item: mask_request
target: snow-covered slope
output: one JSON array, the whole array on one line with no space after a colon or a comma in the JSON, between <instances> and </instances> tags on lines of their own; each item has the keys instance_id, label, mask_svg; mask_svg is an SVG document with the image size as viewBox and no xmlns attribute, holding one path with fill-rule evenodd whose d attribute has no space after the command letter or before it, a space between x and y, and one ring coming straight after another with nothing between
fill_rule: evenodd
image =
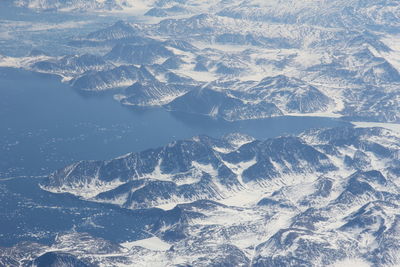
<instances>
[{"instance_id":1,"label":"snow-covered slope","mask_svg":"<svg viewBox=\"0 0 400 267\"><path fill-rule=\"evenodd\" d=\"M381 128L344 128L310 130L297 136L285 136L264 140L236 134L219 139L203 136L174 142L163 147L132 153L108 161L80 161L56 171L46 178L1 180L0 199L5 211L0 211L0 240L9 247L0 247L0 266L42 266L47 264L73 266L344 266L400 266L399 214L400 196L400 134ZM78 27L58 33L54 26L54 45L62 46L58 53L26 52L26 56L0 55L0 66L26 69L31 71L58 75L76 90L96 92L115 90L114 98L125 105L145 107L156 106L169 110L203 115L230 121L254 119L286 115L344 117L348 119L400 123L400 48L399 44L400 2L396 0L283 0L241 0L225 1L165 0L155 1L127 0L13 0L16 6L35 10L32 14L55 21L58 16L76 16L96 12L110 18L82 33ZM43 50L39 31L0 19L1 26L0 41L13 40ZM33 32L31 41L23 39L28 28Z\"/></svg>"},{"instance_id":2,"label":"snow-covered slope","mask_svg":"<svg viewBox=\"0 0 400 267\"><path fill-rule=\"evenodd\" d=\"M140 9L147 15L137 23L131 23L121 20L85 35L78 34L66 42L75 49L77 56L61 55L43 60L36 57L15 58L7 57L0 58L0 65L24 67L31 70L58 74L76 88L81 90L100 91L132 86L136 82L144 82L129 70L143 65L152 74L151 84L168 83L163 94L158 90L162 87L149 86L144 100L140 97L136 100L122 92L115 98L129 105L165 106L170 109L197 113L193 106L188 109L177 103L195 93L182 94L200 86L216 91L234 104L225 104L233 107L225 108L210 102L204 104L206 108L199 113L230 120L255 119L273 115L297 115L301 114L336 117L343 116L358 120L368 120L386 122L399 122L399 92L400 78L398 61L400 50L396 44L399 20L399 3L395 1L322 1L318 0L296 1L194 1L84 1L20 1L16 4L41 9L45 8L91 10L122 8L129 14L137 15ZM171 89L171 83L178 84L178 88ZM89 59L88 50L96 55Z\"/></svg>"},{"instance_id":3,"label":"snow-covered slope","mask_svg":"<svg viewBox=\"0 0 400 267\"><path fill-rule=\"evenodd\" d=\"M279 137L262 141L238 134L219 139L202 136L172 143L164 147L126 155L109 161L82 161L57 171L41 184L41 188L56 193L51 195L64 199L64 204L85 199L82 212L89 216L83 221L75 219L75 228L81 230L64 232L45 245L21 243L10 249L1 249L2 262L18 262L21 258L35 263L50 258L57 263L66 260L88 265L151 266L179 265L210 266L228 265L243 266L321 266L351 262L362 262L367 266L391 266L399 264L398 213L400 194L398 169L400 136L396 133L380 128L341 128L311 130L296 136ZM130 222L135 221L135 235L122 236L132 226L124 225L125 217ZM75 210L62 215L66 224ZM98 207L103 213L89 215L94 207ZM115 225L108 236L108 231L109 224ZM74 195L82 199L76 201Z\"/></svg>"}]
</instances>

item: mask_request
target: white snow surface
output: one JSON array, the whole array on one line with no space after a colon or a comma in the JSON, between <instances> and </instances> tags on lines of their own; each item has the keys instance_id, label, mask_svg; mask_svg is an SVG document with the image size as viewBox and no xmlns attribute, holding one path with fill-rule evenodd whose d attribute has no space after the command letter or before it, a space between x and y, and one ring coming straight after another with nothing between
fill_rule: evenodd
<instances>
[{"instance_id":1,"label":"white snow surface","mask_svg":"<svg viewBox=\"0 0 400 267\"><path fill-rule=\"evenodd\" d=\"M149 238L130 242L126 242L119 244L122 246L126 248L131 249L136 246L139 246L150 250L157 251L165 251L171 248L171 245L167 243L159 238L154 236L154 237Z\"/></svg>"}]
</instances>

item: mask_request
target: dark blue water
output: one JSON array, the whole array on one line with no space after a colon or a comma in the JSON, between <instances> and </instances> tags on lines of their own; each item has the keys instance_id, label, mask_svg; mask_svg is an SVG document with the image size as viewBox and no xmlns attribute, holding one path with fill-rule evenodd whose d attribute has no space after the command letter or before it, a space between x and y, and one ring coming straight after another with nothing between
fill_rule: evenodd
<instances>
[{"instance_id":1,"label":"dark blue water","mask_svg":"<svg viewBox=\"0 0 400 267\"><path fill-rule=\"evenodd\" d=\"M32 73L25 71L0 67L0 177L44 175L75 161L93 159L109 159L130 152L161 146L174 140L189 138L196 135L205 134L215 137L219 137L230 132L240 132L248 134L260 139L286 134L296 134L308 128L337 126L343 124L341 121L323 118L297 117L288 117L230 123L190 115L169 113L162 109L134 110L121 105L117 101L113 100L112 95L92 96L83 95L73 90L67 85L60 83L57 77Z\"/></svg>"},{"instance_id":2,"label":"dark blue water","mask_svg":"<svg viewBox=\"0 0 400 267\"><path fill-rule=\"evenodd\" d=\"M97 203L82 200L69 194L55 194L41 190L38 184L41 180L40 178L17 178L6 180L0 180L0 246L12 246L22 241L32 241L44 244L51 244L58 233L72 231L83 232L115 242L123 242L127 240L136 240L150 237L147 231L143 231L146 225L155 225L159 221L171 216L171 212L157 209L133 210L124 209L114 205Z\"/></svg>"}]
</instances>

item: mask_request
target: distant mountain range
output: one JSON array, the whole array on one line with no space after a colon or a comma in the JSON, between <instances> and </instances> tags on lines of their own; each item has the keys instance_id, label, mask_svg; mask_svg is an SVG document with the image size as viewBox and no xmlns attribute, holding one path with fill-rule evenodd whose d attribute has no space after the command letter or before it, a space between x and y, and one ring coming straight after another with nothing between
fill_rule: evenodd
<instances>
[{"instance_id":1,"label":"distant mountain range","mask_svg":"<svg viewBox=\"0 0 400 267\"><path fill-rule=\"evenodd\" d=\"M42 0L14 0L15 6L25 7L36 10L45 11L52 11L50 10L59 11L81 11L106 10L110 11L115 10L120 10L124 8L130 7L126 1L112 0L103 1L99 0L68 0L64 1Z\"/></svg>"},{"instance_id":2,"label":"distant mountain range","mask_svg":"<svg viewBox=\"0 0 400 267\"><path fill-rule=\"evenodd\" d=\"M158 22L146 23L146 19L139 23L130 23L121 21L88 34L74 37L68 41L68 45L75 47L78 54L44 58L34 54L26 58L2 58L3 64L16 65L35 71L60 75L76 89L88 91L101 91L129 87L136 84L135 94L124 95L133 89L120 91L117 98L124 104L143 106L164 106L168 109L213 116L232 121L286 115L313 114L317 116L347 117L356 120L366 120L388 122L399 122L399 92L400 78L396 37L399 27L399 3L391 1L309 1L305 2L293 1L230 1L174 1L84 1L43 1L17 0L14 4L38 10L72 11L139 10L145 18L157 18ZM205 100L207 94L213 94L228 101L222 105ZM199 101L206 104L200 109L183 101ZM107 53L95 53L100 48Z\"/></svg>"}]
</instances>

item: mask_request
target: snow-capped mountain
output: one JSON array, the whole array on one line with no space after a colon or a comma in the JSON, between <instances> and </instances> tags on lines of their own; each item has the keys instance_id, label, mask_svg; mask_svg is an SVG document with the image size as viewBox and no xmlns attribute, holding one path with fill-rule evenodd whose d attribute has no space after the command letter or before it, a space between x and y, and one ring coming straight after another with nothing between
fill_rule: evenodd
<instances>
[{"instance_id":1,"label":"snow-capped mountain","mask_svg":"<svg viewBox=\"0 0 400 267\"><path fill-rule=\"evenodd\" d=\"M273 103L264 101L259 101L256 103L242 101L240 98L233 97L226 93L206 88L200 88L191 91L175 99L165 106L168 110L205 115L224 119L228 121L242 120L258 118L264 118L283 115L280 109L276 107Z\"/></svg>"},{"instance_id":2,"label":"snow-capped mountain","mask_svg":"<svg viewBox=\"0 0 400 267\"><path fill-rule=\"evenodd\" d=\"M76 78L71 81L72 86L77 89L87 91L100 91L115 88L121 87L125 87L135 82L149 79L151 80L155 78L151 74L144 66L138 67L132 66L124 66L124 65L101 71L97 72L88 72Z\"/></svg>"},{"instance_id":3,"label":"snow-capped mountain","mask_svg":"<svg viewBox=\"0 0 400 267\"><path fill-rule=\"evenodd\" d=\"M106 162L80 162L52 174L46 187L53 191L75 193L79 196L84 197L85 192L90 192L91 196L96 198L97 193L101 194L100 199L104 200L110 197L121 201L121 205L129 207L130 203L123 202L124 197L130 202L136 199L131 194L139 190L141 196L146 197L137 203L146 207L168 203L175 198L184 201L191 201L198 198L215 199L223 198L226 192L240 190L248 186L264 186L275 179L280 180L288 176L317 175L319 173L329 177L329 173L360 171L373 169L373 159L386 158L396 160L397 152L396 135L390 135L392 145L387 148L382 144L366 140L384 132L388 135L383 129L337 128L302 134L300 138L288 136L262 141L254 141L242 145L238 147L226 141L203 136L170 144L163 148L135 153ZM353 154L347 154L339 151L348 149L353 150ZM153 199L151 192L154 188L156 192ZM207 197L201 197L201 191L205 193ZM193 195L189 192L196 192L199 196ZM112 189L108 191L111 185Z\"/></svg>"},{"instance_id":4,"label":"snow-capped mountain","mask_svg":"<svg viewBox=\"0 0 400 267\"><path fill-rule=\"evenodd\" d=\"M50 73L58 74L62 76L73 76L78 74L82 74L89 71L101 71L109 69L113 67L113 65L105 61L102 57L88 54L77 56L65 56L59 59L53 59L41 61L38 61L31 65L32 70L39 72Z\"/></svg>"},{"instance_id":5,"label":"snow-capped mountain","mask_svg":"<svg viewBox=\"0 0 400 267\"><path fill-rule=\"evenodd\" d=\"M163 147L130 154L108 161L82 161L60 170L41 182L41 188L56 193L49 199L70 198L66 203L81 201L88 217L82 221L74 221L78 232L66 232L57 236L56 240L44 244L20 243L12 248L2 250L2 262L18 262L17 258L36 264L44 261L55 262L75 262L85 266L108 265L147 265L158 266L173 265L218 266L222 264L242 266L316 266L359 262L372 266L390 266L398 264L398 210L400 189L398 183L399 135L385 128L340 128L311 130L296 136L285 136L264 140L256 140L244 135L237 134L218 139L202 136L176 142ZM119 218L112 228L113 236L104 231L110 222L110 211ZM140 224L127 226L122 218L129 221L142 220ZM137 235L121 236L133 226ZM97 207L108 211L90 217ZM67 224L72 213L63 214Z\"/></svg>"},{"instance_id":6,"label":"snow-capped mountain","mask_svg":"<svg viewBox=\"0 0 400 267\"><path fill-rule=\"evenodd\" d=\"M141 34L139 29L135 29L132 25L121 20L119 21L118 21L112 25L103 29L100 29L89 34L83 38L81 38L85 40L100 41L114 40L125 39L132 37L136 37Z\"/></svg>"},{"instance_id":7,"label":"snow-capped mountain","mask_svg":"<svg viewBox=\"0 0 400 267\"><path fill-rule=\"evenodd\" d=\"M153 77L149 80L158 84L179 80L179 90L166 89L161 98L135 100L122 92L115 98L134 105L165 106L169 109L200 113L229 120L254 119L280 115L313 114L317 116L348 117L353 119L392 122L399 122L398 89L400 80L398 55L399 51L396 45L399 6L398 2L378 1L290 1L248 1L201 1L151 1L144 3L140 1L95 1L84 3L94 9L112 8L113 4L131 13L130 8L143 11L144 19L134 23L120 20L109 26L95 30L89 34L73 36L68 42L79 54L74 56L66 55L44 60L35 59L3 58L1 65L23 66L34 71L54 73L60 75L77 89L99 91L128 87L141 80L129 70L145 65ZM207 84L208 88L230 101L229 107L220 107L211 101L204 104L204 109L196 111L195 106L186 108L178 102L198 93L187 92ZM18 4L34 8L47 8L78 7L80 2L19 1ZM86 59L88 50L96 51L96 58ZM150 95L160 95L156 88ZM247 115L239 116L234 113L241 112Z\"/></svg>"},{"instance_id":8,"label":"snow-capped mountain","mask_svg":"<svg viewBox=\"0 0 400 267\"><path fill-rule=\"evenodd\" d=\"M238 133L218 138L203 135L107 160L87 160L75 162L44 177L30 178L20 177L1 180L0 191L0 266L396 266L400 265L399 215L400 195L400 136L398 132L380 128L348 127L309 130L300 134L258 139ZM147 112L146 108L163 109L175 115L211 117L211 122L242 126L243 121L282 116L334 117L353 121L400 122L400 48L399 44L400 2L385 0L306 0L236 0L231 1L157 0L11 0L15 9L22 12L21 21L0 18L0 43L19 42L28 49L23 53L13 53L1 48L0 67L23 68L41 77L54 75L75 90L96 93L107 91L126 108L134 106L134 111ZM56 27L46 24L46 18L53 23L61 21ZM43 40L44 32L52 37Z\"/></svg>"},{"instance_id":9,"label":"snow-capped mountain","mask_svg":"<svg viewBox=\"0 0 400 267\"><path fill-rule=\"evenodd\" d=\"M164 103L168 103L170 100L175 98L187 92L188 89L177 86L173 84L170 85L166 83L158 82L156 79L151 81L137 82L130 86L125 89L123 95L119 95L121 103L126 105L145 106L159 105Z\"/></svg>"}]
</instances>

